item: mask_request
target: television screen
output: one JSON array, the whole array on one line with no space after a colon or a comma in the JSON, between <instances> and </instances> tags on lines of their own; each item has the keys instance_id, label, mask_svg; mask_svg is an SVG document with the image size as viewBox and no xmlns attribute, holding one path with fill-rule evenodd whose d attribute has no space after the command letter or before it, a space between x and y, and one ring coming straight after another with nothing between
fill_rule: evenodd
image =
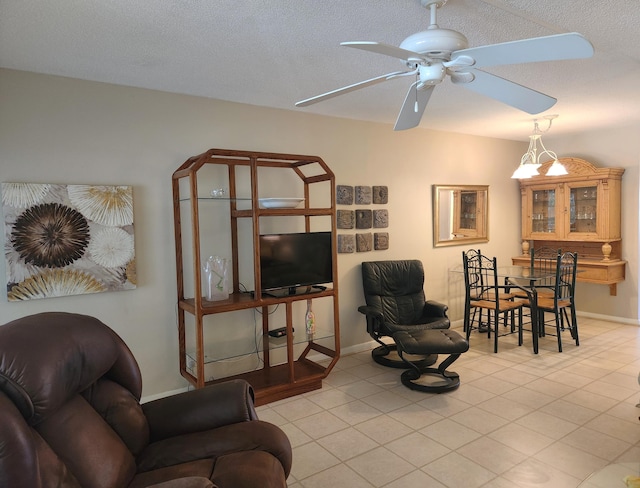
<instances>
[{"instance_id":1,"label":"television screen","mask_svg":"<svg viewBox=\"0 0 640 488\"><path fill-rule=\"evenodd\" d=\"M296 292L291 289L300 286L309 286L332 282L332 245L331 232L313 232L307 233L271 234L260 235L260 253L261 287L263 291L282 289L289 289L291 294Z\"/></svg>"}]
</instances>

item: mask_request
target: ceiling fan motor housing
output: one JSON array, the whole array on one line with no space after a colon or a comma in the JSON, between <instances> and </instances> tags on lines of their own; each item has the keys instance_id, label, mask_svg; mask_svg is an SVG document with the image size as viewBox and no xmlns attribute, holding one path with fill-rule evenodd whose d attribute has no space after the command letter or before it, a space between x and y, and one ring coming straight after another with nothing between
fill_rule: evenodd
<instances>
[{"instance_id":1,"label":"ceiling fan motor housing","mask_svg":"<svg viewBox=\"0 0 640 488\"><path fill-rule=\"evenodd\" d=\"M420 84L418 85L418 89L422 89L442 82L446 74L446 70L442 63L434 63L427 65L419 65L419 72Z\"/></svg>"},{"instance_id":2,"label":"ceiling fan motor housing","mask_svg":"<svg viewBox=\"0 0 640 488\"><path fill-rule=\"evenodd\" d=\"M408 37L401 43L399 47L406 50L416 52L435 59L450 60L451 53L458 50L465 49L468 47L468 40L464 35L456 31L448 29L435 28L416 33Z\"/></svg>"}]
</instances>

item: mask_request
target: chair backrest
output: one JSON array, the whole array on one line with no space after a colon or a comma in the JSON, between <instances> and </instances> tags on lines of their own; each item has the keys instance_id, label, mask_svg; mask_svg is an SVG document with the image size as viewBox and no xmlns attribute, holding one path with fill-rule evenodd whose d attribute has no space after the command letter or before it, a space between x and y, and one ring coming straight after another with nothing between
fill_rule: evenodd
<instances>
[{"instance_id":1,"label":"chair backrest","mask_svg":"<svg viewBox=\"0 0 640 488\"><path fill-rule=\"evenodd\" d=\"M0 442L0 486L99 488L128 485L136 472L135 456L149 443L149 431L147 422L139 402L142 386L139 368L130 350L118 335L97 319L83 315L52 312L28 316L0 326Z\"/></svg>"},{"instance_id":2,"label":"chair backrest","mask_svg":"<svg viewBox=\"0 0 640 488\"><path fill-rule=\"evenodd\" d=\"M478 263L482 256L480 249L471 249L462 252L463 262L463 268L465 284L465 294L466 306L471 298L471 290L481 286L481 282L482 276L476 273L470 273L470 263L475 270L474 263Z\"/></svg>"},{"instance_id":3,"label":"chair backrest","mask_svg":"<svg viewBox=\"0 0 640 488\"><path fill-rule=\"evenodd\" d=\"M466 256L462 256L465 268L465 283L468 295L474 300L480 300L496 302L499 296L499 284L497 272L497 257L490 258L478 253L478 255L469 260Z\"/></svg>"},{"instance_id":4,"label":"chair backrest","mask_svg":"<svg viewBox=\"0 0 640 488\"><path fill-rule=\"evenodd\" d=\"M470 249L462 252L463 256L463 260L465 257L469 260L471 260L476 259L482 255L481 250L479 249Z\"/></svg>"},{"instance_id":5,"label":"chair backrest","mask_svg":"<svg viewBox=\"0 0 640 488\"><path fill-rule=\"evenodd\" d=\"M383 315L383 320L388 323L409 325L416 324L422 316L425 307L424 278L424 270L421 260L397 260L395 261L375 261L362 263L362 271L363 289L367 306L373 307Z\"/></svg>"},{"instance_id":6,"label":"chair backrest","mask_svg":"<svg viewBox=\"0 0 640 488\"><path fill-rule=\"evenodd\" d=\"M537 248L530 247L530 268L555 274L557 266L557 260L562 254L561 249L558 249L546 246ZM555 280L555 275L545 280L540 280L537 284L538 287L550 287L554 286Z\"/></svg>"},{"instance_id":7,"label":"chair backrest","mask_svg":"<svg viewBox=\"0 0 640 488\"><path fill-rule=\"evenodd\" d=\"M577 274L577 267L578 253L566 252L558 256L557 261L555 291L554 295L556 301L573 301L575 292L575 286Z\"/></svg>"}]
</instances>

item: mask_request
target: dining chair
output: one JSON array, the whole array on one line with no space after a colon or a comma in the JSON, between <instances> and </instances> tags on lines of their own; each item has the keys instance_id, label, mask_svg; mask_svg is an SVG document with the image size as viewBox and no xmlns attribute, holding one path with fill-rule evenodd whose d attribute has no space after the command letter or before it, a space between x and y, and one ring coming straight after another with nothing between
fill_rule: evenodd
<instances>
[{"instance_id":1,"label":"dining chair","mask_svg":"<svg viewBox=\"0 0 640 488\"><path fill-rule=\"evenodd\" d=\"M470 312L465 315L466 337L468 341L472 328L470 318L472 309L477 309L487 311L487 328L488 338L491 338L492 329L494 336L494 354L498 349L498 337L516 332L517 326L518 340L518 345L522 345L522 315L523 301L513 301L508 285L500 284L496 257L490 258L479 254L476 259L468 259L466 254L463 254L463 259L465 274L466 295L469 303L465 307L465 311ZM505 316L503 325L507 331L500 332L499 325L501 316ZM514 312L518 312L518 320L516 325Z\"/></svg>"},{"instance_id":2,"label":"dining chair","mask_svg":"<svg viewBox=\"0 0 640 488\"><path fill-rule=\"evenodd\" d=\"M546 246L536 248L530 248L530 254L531 258L530 263L531 268L551 273L555 273L557 265L557 259L562 254L562 250ZM553 296L555 283L554 279L550 278L546 282L542 281L537 283L536 286L538 297L545 296Z\"/></svg>"},{"instance_id":3,"label":"dining chair","mask_svg":"<svg viewBox=\"0 0 640 488\"><path fill-rule=\"evenodd\" d=\"M561 254L561 249L557 249L549 246L542 246L537 248L531 247L529 252L530 256L530 268L536 270L541 273L548 273L550 277L543 280L537 280L535 298L543 296L553 297L554 291L557 259ZM531 290L529 289L516 286L510 290L516 299L523 299L523 307L526 309L523 313L524 326L530 326L532 330L534 329L533 318L534 313L531 306L532 299ZM544 327L539 327L537 331L538 335L544 336L545 332ZM529 322L526 321L528 316Z\"/></svg>"},{"instance_id":4,"label":"dining chair","mask_svg":"<svg viewBox=\"0 0 640 488\"><path fill-rule=\"evenodd\" d=\"M530 268L538 270L542 272L546 271L551 274L555 275L558 256L563 252L559 249L543 246L536 249L532 247L529 252L530 256ZM538 296L553 296L553 290L555 283L555 276L545 281L539 281L536 285ZM522 290L516 288L510 291L518 298L528 299L527 294Z\"/></svg>"},{"instance_id":5,"label":"dining chair","mask_svg":"<svg viewBox=\"0 0 640 488\"><path fill-rule=\"evenodd\" d=\"M488 332L487 324L488 318L483 323L483 309L478 307L470 307L471 299L479 298L474 296L471 290L474 289L483 288L482 283L484 277L481 275L469 275L468 263L476 261L481 259L482 254L480 249L470 249L467 251L463 251L463 267L465 282L465 306L463 326L463 331L466 331L468 326L481 332ZM516 294L512 293L506 287L503 291L499 291L499 298L505 300L510 300L515 298ZM475 285L475 281L479 281L479 285Z\"/></svg>"},{"instance_id":6,"label":"dining chair","mask_svg":"<svg viewBox=\"0 0 640 488\"><path fill-rule=\"evenodd\" d=\"M474 327L481 330L483 326L482 323L482 309L474 307L472 312L470 303L472 296L471 297L472 282L474 283L473 288L476 288L475 283L476 280L480 280L481 277L476 275L472 276L469 273L468 263L477 261L481 255L481 249L470 249L467 251L462 251L464 279L465 293L464 312L463 331L466 332L469 327Z\"/></svg>"},{"instance_id":7,"label":"dining chair","mask_svg":"<svg viewBox=\"0 0 640 488\"><path fill-rule=\"evenodd\" d=\"M557 256L556 263L555 281L552 294L537 295L538 330L541 336L545 335L545 327L554 325L558 344L558 351L562 353L562 341L561 336L563 331L568 329L575 344L579 346L578 328L575 305L575 287L576 283L578 252L565 252ZM553 321L545 322L545 313L553 313Z\"/></svg>"}]
</instances>

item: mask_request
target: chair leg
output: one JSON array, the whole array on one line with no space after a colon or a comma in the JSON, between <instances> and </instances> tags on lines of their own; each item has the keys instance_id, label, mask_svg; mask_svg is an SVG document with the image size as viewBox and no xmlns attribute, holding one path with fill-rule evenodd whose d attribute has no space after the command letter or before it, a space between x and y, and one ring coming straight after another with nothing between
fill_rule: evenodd
<instances>
[{"instance_id":1,"label":"chair leg","mask_svg":"<svg viewBox=\"0 0 640 488\"><path fill-rule=\"evenodd\" d=\"M498 314L494 312L494 341L494 353L498 353L498 338L499 334L498 327L499 319Z\"/></svg>"},{"instance_id":2,"label":"chair leg","mask_svg":"<svg viewBox=\"0 0 640 488\"><path fill-rule=\"evenodd\" d=\"M538 331L539 337L544 337L545 335L545 313L543 310L539 310L538 313L539 314L538 321Z\"/></svg>"},{"instance_id":3,"label":"chair leg","mask_svg":"<svg viewBox=\"0 0 640 488\"><path fill-rule=\"evenodd\" d=\"M469 328L471 323L470 316L471 311L470 310L470 306L468 303L467 299L465 299L465 303L463 321L463 331L466 333Z\"/></svg>"},{"instance_id":4,"label":"chair leg","mask_svg":"<svg viewBox=\"0 0 640 488\"><path fill-rule=\"evenodd\" d=\"M470 307L465 310L464 323L463 331L469 331L473 329L473 324L477 322L477 327L479 331L482 327L482 309L476 307ZM473 308L473 312L470 310Z\"/></svg>"},{"instance_id":5,"label":"chair leg","mask_svg":"<svg viewBox=\"0 0 640 488\"><path fill-rule=\"evenodd\" d=\"M572 325L572 334L575 341L576 346L579 346L579 341L578 324L575 307L575 304L572 303L571 307Z\"/></svg>"},{"instance_id":6,"label":"chair leg","mask_svg":"<svg viewBox=\"0 0 640 488\"><path fill-rule=\"evenodd\" d=\"M537 308L535 304L531 304L529 314L530 318L533 348L534 354L539 354L539 314Z\"/></svg>"},{"instance_id":7,"label":"chair leg","mask_svg":"<svg viewBox=\"0 0 640 488\"><path fill-rule=\"evenodd\" d=\"M518 312L518 345L522 347L523 341L523 312L521 307Z\"/></svg>"},{"instance_id":8,"label":"chair leg","mask_svg":"<svg viewBox=\"0 0 640 488\"><path fill-rule=\"evenodd\" d=\"M478 311L479 315L478 320L478 332L487 332L489 319L489 315L487 312L487 323L485 326L482 321L483 319L483 309L479 308Z\"/></svg>"},{"instance_id":9,"label":"chair leg","mask_svg":"<svg viewBox=\"0 0 640 488\"><path fill-rule=\"evenodd\" d=\"M562 338L561 340L562 332L562 311L563 310L559 309L555 311L555 321L557 338L558 346L558 351L562 353Z\"/></svg>"},{"instance_id":10,"label":"chair leg","mask_svg":"<svg viewBox=\"0 0 640 488\"><path fill-rule=\"evenodd\" d=\"M571 335L575 342L576 346L579 346L579 340L578 329L577 318L575 309L575 305L572 303L569 308L570 308L571 318L571 322L569 323L569 319L567 316L567 323L571 325L569 325ZM566 308L564 308L565 317L567 313Z\"/></svg>"},{"instance_id":11,"label":"chair leg","mask_svg":"<svg viewBox=\"0 0 640 488\"><path fill-rule=\"evenodd\" d=\"M473 324L477 322L477 330L480 332L486 332L486 328L483 324L483 309L478 307L473 307L473 312L471 312L470 308L465 311L464 319L463 324L463 331L468 333L467 336L467 340L469 339L469 335L473 328Z\"/></svg>"}]
</instances>

